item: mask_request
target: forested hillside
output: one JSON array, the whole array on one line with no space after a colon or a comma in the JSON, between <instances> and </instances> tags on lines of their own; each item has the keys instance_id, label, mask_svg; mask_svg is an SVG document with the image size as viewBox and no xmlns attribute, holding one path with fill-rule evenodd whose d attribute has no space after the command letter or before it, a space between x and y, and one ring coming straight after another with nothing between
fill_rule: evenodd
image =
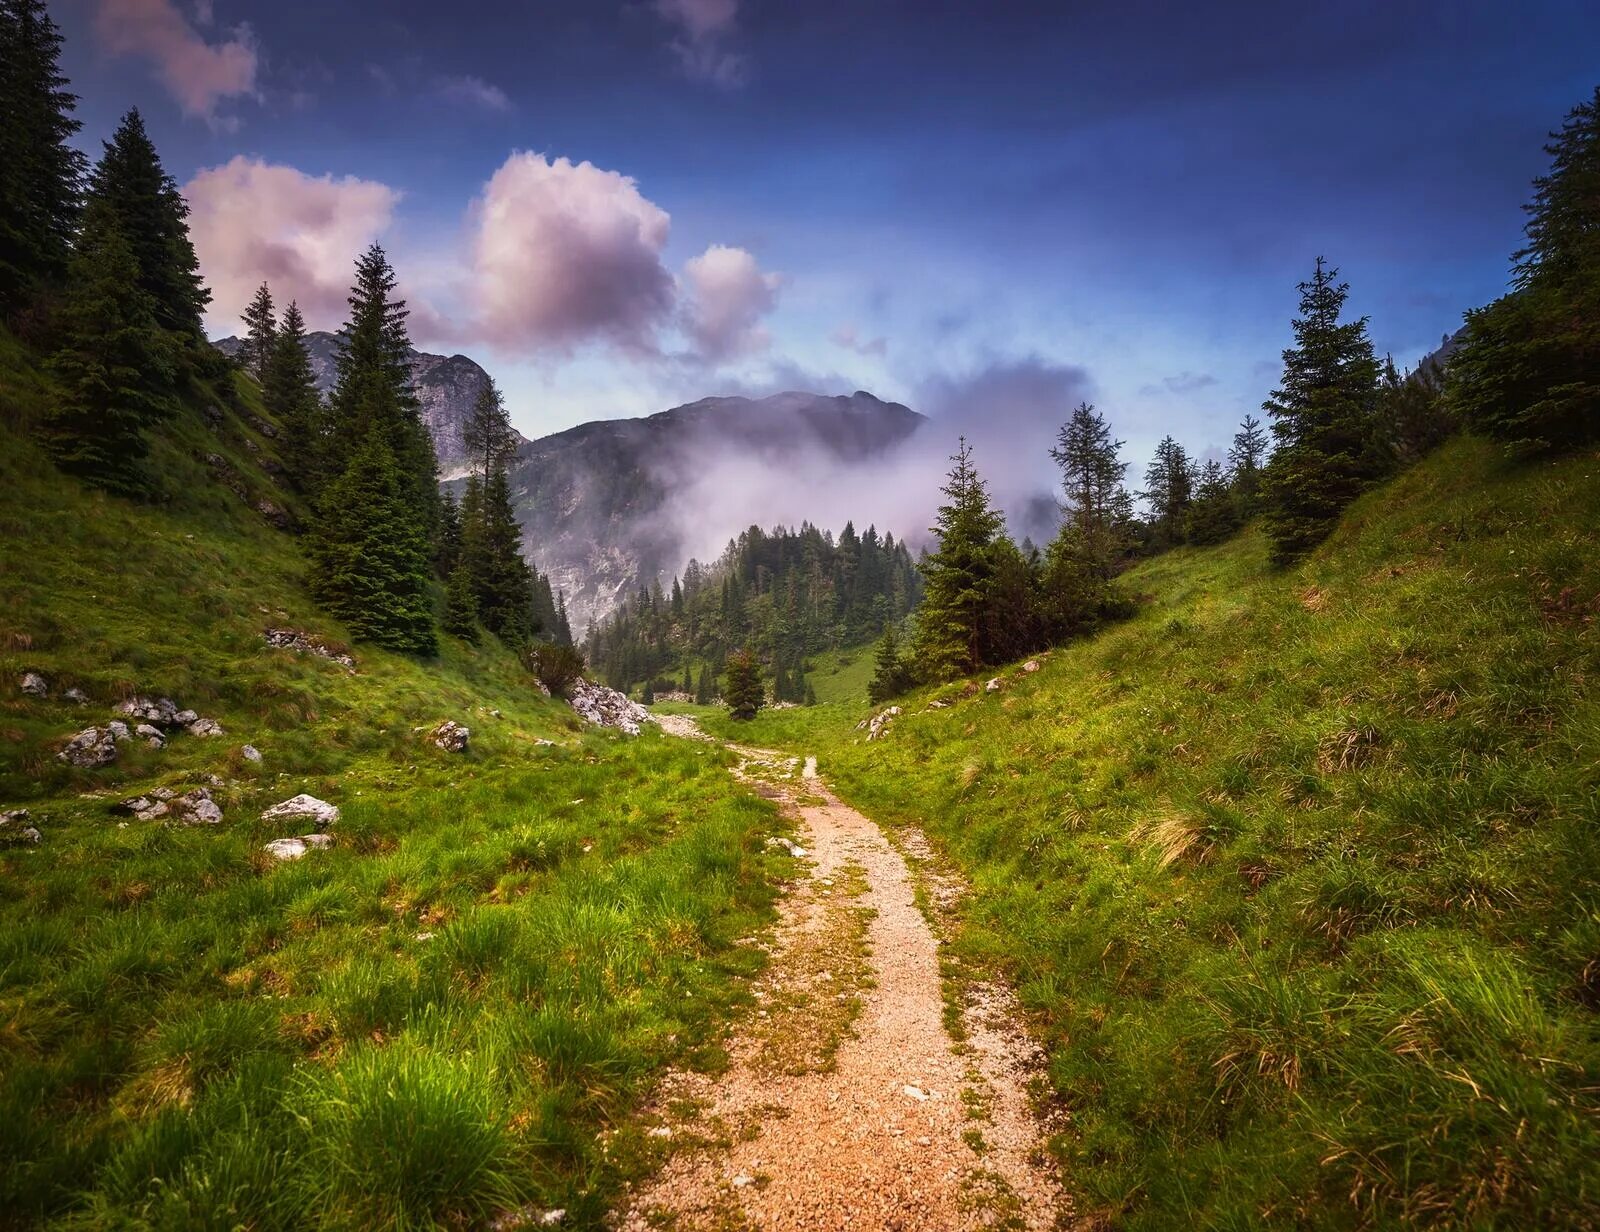
<instances>
[{"instance_id":1,"label":"forested hillside","mask_svg":"<svg viewBox=\"0 0 1600 1232\"><path fill-rule=\"evenodd\" d=\"M642 593L589 635L585 648L591 664L613 687L627 691L643 683L653 692L673 689L708 701L719 690L716 680L729 653L746 647L767 663L776 701L807 701L806 660L821 651L860 644L913 611L921 596L921 578L906 545L870 527L860 535L849 522L837 537L808 524L796 530L750 528L729 544L718 560L707 566L693 560L665 595L658 586Z\"/></svg>"}]
</instances>

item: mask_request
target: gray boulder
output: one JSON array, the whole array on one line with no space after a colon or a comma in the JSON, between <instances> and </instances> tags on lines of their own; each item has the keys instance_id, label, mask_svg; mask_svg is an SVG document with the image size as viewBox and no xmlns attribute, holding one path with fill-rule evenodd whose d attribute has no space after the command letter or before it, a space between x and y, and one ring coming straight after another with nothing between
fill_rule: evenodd
<instances>
[{"instance_id":1,"label":"gray boulder","mask_svg":"<svg viewBox=\"0 0 1600 1232\"><path fill-rule=\"evenodd\" d=\"M116 740L110 728L90 727L74 735L58 754L58 759L68 764L82 768L96 768L112 763L116 758Z\"/></svg>"},{"instance_id":2,"label":"gray boulder","mask_svg":"<svg viewBox=\"0 0 1600 1232\"><path fill-rule=\"evenodd\" d=\"M311 833L304 836L275 839L264 845L263 849L281 862L302 858L309 850L324 850L332 847L333 841L331 836L321 833Z\"/></svg>"},{"instance_id":3,"label":"gray boulder","mask_svg":"<svg viewBox=\"0 0 1600 1232\"><path fill-rule=\"evenodd\" d=\"M292 819L310 819L320 831L338 820L340 815L338 807L304 792L265 810L260 819L268 821Z\"/></svg>"},{"instance_id":4,"label":"gray boulder","mask_svg":"<svg viewBox=\"0 0 1600 1232\"><path fill-rule=\"evenodd\" d=\"M6 846L29 845L37 845L42 837L38 829L30 824L30 811L26 809L16 809L0 813L0 845Z\"/></svg>"},{"instance_id":5,"label":"gray boulder","mask_svg":"<svg viewBox=\"0 0 1600 1232\"><path fill-rule=\"evenodd\" d=\"M49 694L49 685L43 676L33 671L27 671L22 674L19 680L20 691L25 695L40 698L46 698Z\"/></svg>"},{"instance_id":6,"label":"gray boulder","mask_svg":"<svg viewBox=\"0 0 1600 1232\"><path fill-rule=\"evenodd\" d=\"M463 752L467 749L470 736L470 729L447 719L429 732L429 738L439 748L449 752Z\"/></svg>"},{"instance_id":7,"label":"gray boulder","mask_svg":"<svg viewBox=\"0 0 1600 1232\"><path fill-rule=\"evenodd\" d=\"M175 819L181 823L213 825L219 823L223 817L222 810L212 798L209 789L201 787L174 797L167 806Z\"/></svg>"},{"instance_id":8,"label":"gray boulder","mask_svg":"<svg viewBox=\"0 0 1600 1232\"><path fill-rule=\"evenodd\" d=\"M263 756L260 751L250 744L246 744L240 749L241 756L247 761L258 764L262 762Z\"/></svg>"},{"instance_id":9,"label":"gray boulder","mask_svg":"<svg viewBox=\"0 0 1600 1232\"><path fill-rule=\"evenodd\" d=\"M84 705L88 703L89 699L86 693L81 688L73 687L66 690L63 694L63 699L78 705Z\"/></svg>"},{"instance_id":10,"label":"gray boulder","mask_svg":"<svg viewBox=\"0 0 1600 1232\"><path fill-rule=\"evenodd\" d=\"M224 730L216 720L208 718L201 718L188 725L187 729L191 735L204 738L219 737L226 734Z\"/></svg>"}]
</instances>

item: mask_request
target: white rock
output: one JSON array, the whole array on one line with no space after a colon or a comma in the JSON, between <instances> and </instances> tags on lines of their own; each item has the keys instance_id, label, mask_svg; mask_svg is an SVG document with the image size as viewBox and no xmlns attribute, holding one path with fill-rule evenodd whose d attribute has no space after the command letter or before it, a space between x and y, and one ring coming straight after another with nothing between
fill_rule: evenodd
<instances>
[{"instance_id":1,"label":"white rock","mask_svg":"<svg viewBox=\"0 0 1600 1232\"><path fill-rule=\"evenodd\" d=\"M262 820L276 820L294 818L309 818L321 829L339 820L340 812L338 807L307 794L302 793L267 809L261 815Z\"/></svg>"},{"instance_id":2,"label":"white rock","mask_svg":"<svg viewBox=\"0 0 1600 1232\"><path fill-rule=\"evenodd\" d=\"M79 705L87 704L89 700L88 695L80 688L74 687L66 690L63 694L63 699Z\"/></svg>"},{"instance_id":3,"label":"white rock","mask_svg":"<svg viewBox=\"0 0 1600 1232\"><path fill-rule=\"evenodd\" d=\"M139 723L134 730L136 735L143 738L152 739L159 742L164 739L162 731L149 723Z\"/></svg>"},{"instance_id":4,"label":"white rock","mask_svg":"<svg viewBox=\"0 0 1600 1232\"><path fill-rule=\"evenodd\" d=\"M132 734L126 723L118 720L112 720L107 724L107 728L113 739L119 742L132 739Z\"/></svg>"},{"instance_id":5,"label":"white rock","mask_svg":"<svg viewBox=\"0 0 1600 1232\"><path fill-rule=\"evenodd\" d=\"M587 722L621 731L629 735L638 735L642 724L654 721L654 716L643 706L634 702L623 694L589 680L578 679L569 686L568 703Z\"/></svg>"},{"instance_id":6,"label":"white rock","mask_svg":"<svg viewBox=\"0 0 1600 1232\"><path fill-rule=\"evenodd\" d=\"M58 753L58 759L68 764L84 768L96 768L110 763L117 758L115 734L108 728L92 727L76 733Z\"/></svg>"},{"instance_id":7,"label":"white rock","mask_svg":"<svg viewBox=\"0 0 1600 1232\"><path fill-rule=\"evenodd\" d=\"M43 698L49 695L49 687L45 678L36 672L29 671L22 674L19 681L19 687L22 693L29 696Z\"/></svg>"},{"instance_id":8,"label":"white rock","mask_svg":"<svg viewBox=\"0 0 1600 1232\"><path fill-rule=\"evenodd\" d=\"M1000 677L995 677L986 682L985 686L985 690L989 692L999 691L1002 687Z\"/></svg>"},{"instance_id":9,"label":"white rock","mask_svg":"<svg viewBox=\"0 0 1600 1232\"><path fill-rule=\"evenodd\" d=\"M190 708L173 713L172 721L175 725L187 727L199 721L199 715Z\"/></svg>"},{"instance_id":10,"label":"white rock","mask_svg":"<svg viewBox=\"0 0 1600 1232\"><path fill-rule=\"evenodd\" d=\"M429 738L438 748L450 752L463 752L467 749L470 736L470 729L453 721L446 720L430 731Z\"/></svg>"},{"instance_id":11,"label":"white rock","mask_svg":"<svg viewBox=\"0 0 1600 1232\"><path fill-rule=\"evenodd\" d=\"M902 1094L919 1102L925 1102L929 1097L928 1093L916 1086L911 1084L905 1084L902 1089Z\"/></svg>"},{"instance_id":12,"label":"white rock","mask_svg":"<svg viewBox=\"0 0 1600 1232\"><path fill-rule=\"evenodd\" d=\"M732 1180L733 1187L740 1188L747 1187L755 1183L755 1178L747 1174L742 1174L735 1176Z\"/></svg>"},{"instance_id":13,"label":"white rock","mask_svg":"<svg viewBox=\"0 0 1600 1232\"><path fill-rule=\"evenodd\" d=\"M1022 671L1026 673L1033 673L1039 671L1041 666L1038 660L1029 660L1023 664Z\"/></svg>"},{"instance_id":14,"label":"white rock","mask_svg":"<svg viewBox=\"0 0 1600 1232\"><path fill-rule=\"evenodd\" d=\"M191 735L204 738L220 737L226 734L223 728L216 720L209 718L201 718L188 725L188 730Z\"/></svg>"},{"instance_id":15,"label":"white rock","mask_svg":"<svg viewBox=\"0 0 1600 1232\"><path fill-rule=\"evenodd\" d=\"M253 745L245 744L240 751L242 756L248 761L259 764L262 760L262 754Z\"/></svg>"},{"instance_id":16,"label":"white rock","mask_svg":"<svg viewBox=\"0 0 1600 1232\"><path fill-rule=\"evenodd\" d=\"M270 841L263 846L263 850L279 861L287 861L299 859L305 855L308 849L303 840L299 838L281 838Z\"/></svg>"}]
</instances>

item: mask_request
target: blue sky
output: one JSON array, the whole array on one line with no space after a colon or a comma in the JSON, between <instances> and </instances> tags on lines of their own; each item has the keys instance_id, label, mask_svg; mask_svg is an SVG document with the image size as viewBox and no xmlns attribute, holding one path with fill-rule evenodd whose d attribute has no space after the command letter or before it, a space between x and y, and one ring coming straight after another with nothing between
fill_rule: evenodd
<instances>
[{"instance_id":1,"label":"blue sky","mask_svg":"<svg viewBox=\"0 0 1600 1232\"><path fill-rule=\"evenodd\" d=\"M1589 2L1264 4L778 2L774 0L556 0L527 4L63 0L54 7L91 149L129 105L140 106L169 168L194 201L197 246L218 298L212 331L222 333L260 276L312 307L313 324L331 327L356 249L375 238L389 247L414 308L418 344L473 355L501 380L518 427L531 436L593 418L647 413L706 394L806 387L837 393L861 387L968 426L992 455L1040 455L1070 402L1095 400L1140 462L1166 430L1198 452L1222 445L1273 384L1300 280L1320 252L1340 267L1380 349L1410 364L1503 286L1544 135L1600 78L1600 6Z\"/></svg>"}]
</instances>

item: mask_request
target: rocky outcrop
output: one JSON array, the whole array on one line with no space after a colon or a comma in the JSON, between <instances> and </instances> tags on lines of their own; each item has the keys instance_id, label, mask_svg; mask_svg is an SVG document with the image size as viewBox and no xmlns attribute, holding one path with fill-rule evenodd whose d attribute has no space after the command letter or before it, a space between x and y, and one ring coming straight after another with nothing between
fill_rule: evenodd
<instances>
[{"instance_id":1,"label":"rocky outcrop","mask_svg":"<svg viewBox=\"0 0 1600 1232\"><path fill-rule=\"evenodd\" d=\"M200 787L181 794L170 788L158 788L144 794L121 800L112 811L132 815L136 820L146 821L166 819L179 824L196 825L215 825L223 819L222 809L212 797L209 788Z\"/></svg>"},{"instance_id":2,"label":"rocky outcrop","mask_svg":"<svg viewBox=\"0 0 1600 1232\"><path fill-rule=\"evenodd\" d=\"M321 830L338 821L340 814L339 807L308 794L302 793L269 808L260 815L263 821L294 820L310 820L317 830Z\"/></svg>"},{"instance_id":3,"label":"rocky outcrop","mask_svg":"<svg viewBox=\"0 0 1600 1232\"><path fill-rule=\"evenodd\" d=\"M647 709L615 690L585 679L580 679L567 686L567 699L572 708L586 721L592 724L621 731L629 735L638 735L642 724L653 721L653 717Z\"/></svg>"},{"instance_id":4,"label":"rocky outcrop","mask_svg":"<svg viewBox=\"0 0 1600 1232\"><path fill-rule=\"evenodd\" d=\"M857 725L857 730L868 730L867 740L872 741L880 738L886 731L893 720L902 714L902 708L895 704Z\"/></svg>"},{"instance_id":5,"label":"rocky outcrop","mask_svg":"<svg viewBox=\"0 0 1600 1232\"><path fill-rule=\"evenodd\" d=\"M273 628L265 631L263 637L269 646L324 658L341 665L352 671L356 669L356 659L341 648L317 635L286 628Z\"/></svg>"}]
</instances>

